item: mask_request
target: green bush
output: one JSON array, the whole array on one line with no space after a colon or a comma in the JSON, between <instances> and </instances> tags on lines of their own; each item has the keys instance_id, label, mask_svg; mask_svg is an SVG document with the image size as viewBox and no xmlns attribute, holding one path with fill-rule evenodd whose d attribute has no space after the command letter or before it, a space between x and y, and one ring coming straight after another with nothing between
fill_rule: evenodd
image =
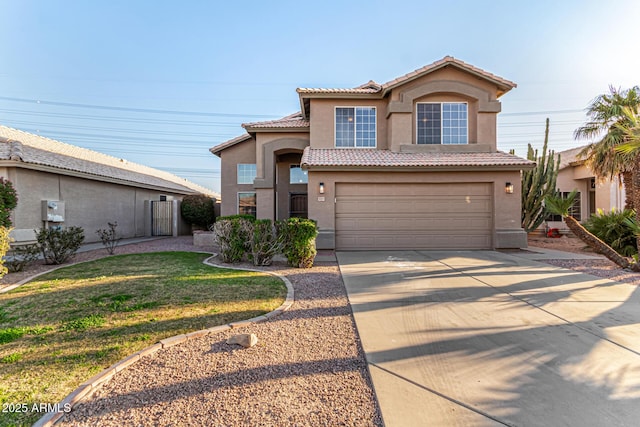
<instances>
[{"instance_id":1,"label":"green bush","mask_svg":"<svg viewBox=\"0 0 640 427\"><path fill-rule=\"evenodd\" d=\"M228 263L237 263L243 261L251 250L252 234L252 225L254 218L249 219L243 217L236 216L232 217L220 217L213 226L214 238L220 249L220 255L223 262Z\"/></svg>"},{"instance_id":2,"label":"green bush","mask_svg":"<svg viewBox=\"0 0 640 427\"><path fill-rule=\"evenodd\" d=\"M9 236L11 229L5 226L0 226L0 278L2 278L8 271L4 264L6 258L4 258L10 247L11 238Z\"/></svg>"},{"instance_id":3,"label":"green bush","mask_svg":"<svg viewBox=\"0 0 640 427\"><path fill-rule=\"evenodd\" d=\"M212 198L203 194L196 194L194 195L188 195L183 198L180 206L181 208L181 213L184 219L191 224L201 227L206 228L210 227L215 221L215 210L214 212L215 199Z\"/></svg>"},{"instance_id":4,"label":"green bush","mask_svg":"<svg viewBox=\"0 0 640 427\"><path fill-rule=\"evenodd\" d=\"M0 226L7 227L11 227L12 223L10 217L11 212L17 205L18 199L17 194L11 182L0 176Z\"/></svg>"},{"instance_id":5,"label":"green bush","mask_svg":"<svg viewBox=\"0 0 640 427\"><path fill-rule=\"evenodd\" d=\"M287 259L289 265L298 268L311 268L316 254L315 239L318 233L316 222L312 220L299 218L291 218L281 221L277 224L278 232L283 244L283 253Z\"/></svg>"},{"instance_id":6,"label":"green bush","mask_svg":"<svg viewBox=\"0 0 640 427\"><path fill-rule=\"evenodd\" d=\"M264 266L271 265L274 257L281 249L281 239L279 239L274 225L272 221L268 219L263 219L259 220L255 220L251 224L252 237L251 242L251 258L255 266Z\"/></svg>"},{"instance_id":7,"label":"green bush","mask_svg":"<svg viewBox=\"0 0 640 427\"><path fill-rule=\"evenodd\" d=\"M586 229L612 247L615 251L624 256L632 256L637 254L636 237L633 229L627 224L627 220L633 221L635 217L635 212L631 210L620 211L615 209L610 212L606 213L599 208L597 214L592 215L584 224Z\"/></svg>"},{"instance_id":8,"label":"green bush","mask_svg":"<svg viewBox=\"0 0 640 427\"><path fill-rule=\"evenodd\" d=\"M37 244L27 244L13 247L9 250L5 264L9 271L13 273L23 271L25 267L35 261L38 257L40 250Z\"/></svg>"},{"instance_id":9,"label":"green bush","mask_svg":"<svg viewBox=\"0 0 640 427\"><path fill-rule=\"evenodd\" d=\"M60 228L53 228L36 230L36 237L40 251L42 252L46 264L61 264L72 258L80 247L84 240L84 228L72 226L64 229Z\"/></svg>"}]
</instances>

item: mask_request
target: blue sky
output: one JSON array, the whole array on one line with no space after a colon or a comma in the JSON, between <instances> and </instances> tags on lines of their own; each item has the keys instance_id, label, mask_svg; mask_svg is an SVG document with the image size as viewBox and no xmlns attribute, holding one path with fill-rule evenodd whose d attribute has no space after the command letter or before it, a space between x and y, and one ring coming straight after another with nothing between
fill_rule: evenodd
<instances>
[{"instance_id":1,"label":"blue sky","mask_svg":"<svg viewBox=\"0 0 640 427\"><path fill-rule=\"evenodd\" d=\"M219 192L219 159L209 153L208 148L243 133L240 123L280 117L299 110L296 87L354 87L372 79L381 83L450 55L517 83L518 87L502 97L502 110L498 123L499 149L525 155L527 143L542 145L545 117L551 118L550 146L558 152L585 143L573 139L572 132L585 121L584 107L611 85L624 88L640 84L640 57L638 53L640 1L588 1L394 1L198 1L0 0L0 59L0 123L168 171Z\"/></svg>"}]
</instances>

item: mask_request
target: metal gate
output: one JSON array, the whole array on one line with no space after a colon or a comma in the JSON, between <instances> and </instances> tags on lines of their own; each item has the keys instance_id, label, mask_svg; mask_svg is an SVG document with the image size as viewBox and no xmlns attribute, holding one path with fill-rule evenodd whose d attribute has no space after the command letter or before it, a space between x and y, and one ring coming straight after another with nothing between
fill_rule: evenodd
<instances>
[{"instance_id":1,"label":"metal gate","mask_svg":"<svg viewBox=\"0 0 640 427\"><path fill-rule=\"evenodd\" d=\"M173 230L172 226L173 222L173 201L151 201L152 210L152 236L169 236L173 235Z\"/></svg>"}]
</instances>

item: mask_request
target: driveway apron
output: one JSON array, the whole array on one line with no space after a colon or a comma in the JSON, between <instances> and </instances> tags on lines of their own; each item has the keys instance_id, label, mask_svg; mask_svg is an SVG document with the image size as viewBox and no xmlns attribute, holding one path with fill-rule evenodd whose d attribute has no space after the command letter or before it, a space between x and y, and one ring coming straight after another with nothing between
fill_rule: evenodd
<instances>
[{"instance_id":1,"label":"driveway apron","mask_svg":"<svg viewBox=\"0 0 640 427\"><path fill-rule=\"evenodd\" d=\"M514 255L489 251L399 251L395 252L339 252L337 256L386 426L640 426L640 292L637 287L551 266Z\"/></svg>"}]
</instances>

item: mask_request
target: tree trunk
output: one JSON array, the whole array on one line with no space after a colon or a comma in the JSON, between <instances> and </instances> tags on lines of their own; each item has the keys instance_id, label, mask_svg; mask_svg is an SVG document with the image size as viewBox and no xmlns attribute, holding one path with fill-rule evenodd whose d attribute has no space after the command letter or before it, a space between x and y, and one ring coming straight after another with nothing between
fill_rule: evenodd
<instances>
[{"instance_id":1,"label":"tree trunk","mask_svg":"<svg viewBox=\"0 0 640 427\"><path fill-rule=\"evenodd\" d=\"M625 209L631 210L634 209L634 201L635 203L634 195L633 176L633 172L628 171L623 173L622 174L622 178L624 186L625 194Z\"/></svg>"},{"instance_id":2,"label":"tree trunk","mask_svg":"<svg viewBox=\"0 0 640 427\"><path fill-rule=\"evenodd\" d=\"M636 207L640 207L640 154L637 154L634 160L634 165L632 173L633 200L633 205ZM636 213L635 218L637 224L640 224L640 209L636 209L635 212ZM636 244L639 249L640 247L640 234L636 239Z\"/></svg>"},{"instance_id":3,"label":"tree trunk","mask_svg":"<svg viewBox=\"0 0 640 427\"><path fill-rule=\"evenodd\" d=\"M570 216L565 216L564 219L566 225L577 237L598 253L603 255L622 268L628 268L634 271L640 271L640 265L636 263L632 263L625 257L617 253L617 252L604 242L584 228L576 219Z\"/></svg>"}]
</instances>

